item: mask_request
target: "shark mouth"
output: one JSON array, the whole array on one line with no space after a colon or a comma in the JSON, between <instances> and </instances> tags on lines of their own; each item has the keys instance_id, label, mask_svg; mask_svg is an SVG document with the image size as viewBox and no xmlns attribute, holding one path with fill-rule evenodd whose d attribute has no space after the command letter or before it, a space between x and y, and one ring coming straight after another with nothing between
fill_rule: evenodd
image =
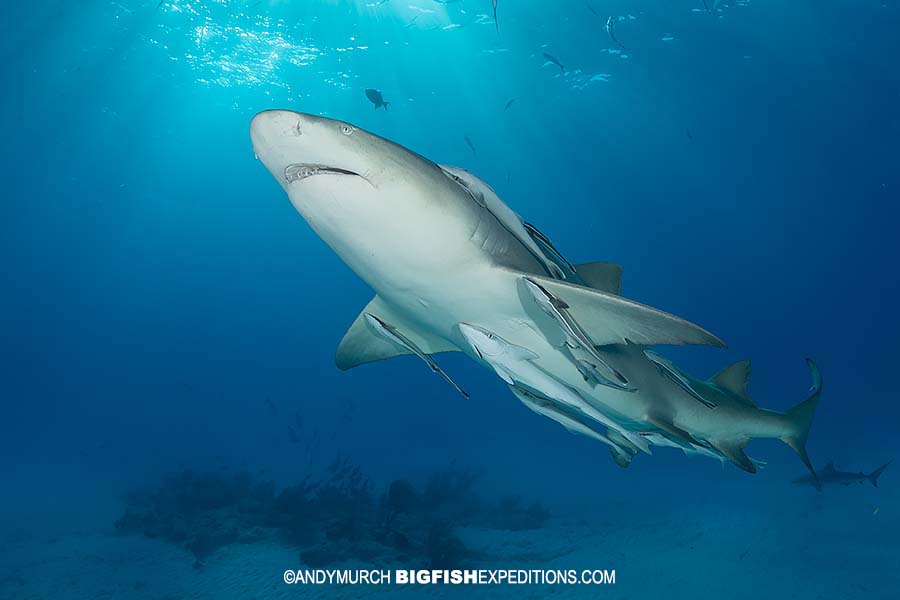
<instances>
[{"instance_id":1,"label":"shark mouth","mask_svg":"<svg viewBox=\"0 0 900 600\"><path fill-rule=\"evenodd\" d=\"M288 184L293 183L311 177L318 175L349 175L362 177L357 173L352 171L324 165L295 163L290 165L285 168L284 175Z\"/></svg>"}]
</instances>

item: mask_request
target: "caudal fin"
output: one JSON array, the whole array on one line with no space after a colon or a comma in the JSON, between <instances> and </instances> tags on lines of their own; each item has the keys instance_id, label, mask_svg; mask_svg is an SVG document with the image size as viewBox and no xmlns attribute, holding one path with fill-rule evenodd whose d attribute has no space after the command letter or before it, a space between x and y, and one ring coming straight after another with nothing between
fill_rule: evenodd
<instances>
[{"instance_id":1,"label":"caudal fin","mask_svg":"<svg viewBox=\"0 0 900 600\"><path fill-rule=\"evenodd\" d=\"M388 109L389 102L383 102L382 106L383 106L386 112Z\"/></svg>"},{"instance_id":2,"label":"caudal fin","mask_svg":"<svg viewBox=\"0 0 900 600\"><path fill-rule=\"evenodd\" d=\"M816 364L810 359L805 359L812 375L812 385L810 395L806 400L786 411L786 416L790 424L790 431L780 438L797 453L812 475L817 489L822 488L818 476L810 461L805 446L813 419L822 391L822 380L821 373Z\"/></svg>"},{"instance_id":3,"label":"caudal fin","mask_svg":"<svg viewBox=\"0 0 900 600\"><path fill-rule=\"evenodd\" d=\"M885 469L889 466L892 461L888 462L877 469L867 476L873 486L877 488L878 486L877 481L879 477Z\"/></svg>"}]
</instances>

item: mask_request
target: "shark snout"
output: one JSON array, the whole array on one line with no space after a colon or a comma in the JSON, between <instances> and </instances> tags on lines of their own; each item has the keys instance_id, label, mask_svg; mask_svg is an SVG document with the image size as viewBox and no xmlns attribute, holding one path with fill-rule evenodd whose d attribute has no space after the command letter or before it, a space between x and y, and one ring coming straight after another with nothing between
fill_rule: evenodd
<instances>
[{"instance_id":1,"label":"shark snout","mask_svg":"<svg viewBox=\"0 0 900 600\"><path fill-rule=\"evenodd\" d=\"M260 151L271 145L285 139L295 138L301 135L302 115L287 110L268 110L259 113L253 117L250 126L250 134L255 152L260 156Z\"/></svg>"}]
</instances>

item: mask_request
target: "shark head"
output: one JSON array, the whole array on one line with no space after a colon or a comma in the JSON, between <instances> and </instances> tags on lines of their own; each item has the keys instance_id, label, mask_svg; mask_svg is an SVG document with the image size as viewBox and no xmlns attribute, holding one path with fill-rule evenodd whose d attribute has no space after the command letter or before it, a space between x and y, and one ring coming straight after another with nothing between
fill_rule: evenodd
<instances>
[{"instance_id":1,"label":"shark head","mask_svg":"<svg viewBox=\"0 0 900 600\"><path fill-rule=\"evenodd\" d=\"M456 207L465 207L459 198L466 198L464 189L446 175L435 163L395 143L348 123L318 116L283 110L268 110L255 115L249 127L254 153L284 189L295 208L314 230L350 267L364 278L386 278L391 274L375 270L392 264L410 270L434 267L448 241L436 237L455 223L461 228L469 226L458 219L440 219Z\"/></svg>"},{"instance_id":2,"label":"shark head","mask_svg":"<svg viewBox=\"0 0 900 600\"><path fill-rule=\"evenodd\" d=\"M434 163L399 145L348 123L318 116L284 110L268 110L257 114L251 122L250 134L255 154L288 193L301 189L300 194L315 197L320 190L327 188L331 194L338 188L356 192L367 189L378 190L406 185L415 185L422 177L440 174L440 170Z\"/></svg>"}]
</instances>

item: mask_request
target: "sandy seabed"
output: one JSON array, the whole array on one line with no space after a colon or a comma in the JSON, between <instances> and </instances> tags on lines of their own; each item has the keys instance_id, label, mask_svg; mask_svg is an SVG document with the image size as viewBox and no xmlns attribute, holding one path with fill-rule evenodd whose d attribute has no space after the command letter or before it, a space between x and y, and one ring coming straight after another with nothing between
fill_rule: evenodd
<instances>
[{"instance_id":1,"label":"sandy seabed","mask_svg":"<svg viewBox=\"0 0 900 600\"><path fill-rule=\"evenodd\" d=\"M859 487L829 489L822 494L793 487L784 493L787 498L761 497L726 506L721 499L699 498L695 504L670 506L654 510L652 500L606 499L581 511L557 513L548 526L538 530L517 532L462 529L457 533L479 558L471 568L540 569L616 569L616 585L496 586L404 585L329 586L285 585L283 571L303 568L297 549L269 542L231 545L217 551L198 570L190 553L176 546L136 535L120 535L114 532L115 509L95 511L87 518L50 519L39 514L6 515L0 533L0 600L64 599L107 600L243 599L396 597L411 598L415 596L485 598L507 595L529 598L705 598L896 599L900 590L900 506L892 489ZM421 568L425 565L368 565L356 562L332 565L328 568Z\"/></svg>"}]
</instances>

